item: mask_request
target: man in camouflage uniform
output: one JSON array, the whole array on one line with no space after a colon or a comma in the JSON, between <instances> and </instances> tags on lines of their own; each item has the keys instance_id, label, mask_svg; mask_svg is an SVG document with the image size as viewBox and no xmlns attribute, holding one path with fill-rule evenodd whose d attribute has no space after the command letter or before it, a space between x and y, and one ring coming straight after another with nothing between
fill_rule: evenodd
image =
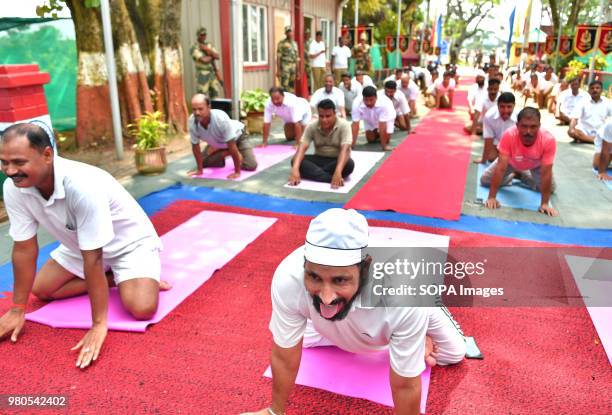
<instances>
[{"instance_id":1,"label":"man in camouflage uniform","mask_svg":"<svg viewBox=\"0 0 612 415\"><path fill-rule=\"evenodd\" d=\"M311 78L312 72L310 64L310 60L308 56L308 51L310 47L310 43L312 42L310 29L307 28L305 31L304 40L304 65L305 73L307 78L308 90L312 93L312 80Z\"/></svg>"},{"instance_id":2,"label":"man in camouflage uniform","mask_svg":"<svg viewBox=\"0 0 612 415\"><path fill-rule=\"evenodd\" d=\"M216 76L216 71L215 60L219 60L219 54L210 42L206 41L206 37L207 33L206 28L200 28L197 32L197 42L191 47L191 55L195 63L197 86L197 92L205 94L212 99L216 98L222 95L222 86Z\"/></svg>"},{"instance_id":3,"label":"man in camouflage uniform","mask_svg":"<svg viewBox=\"0 0 612 415\"><path fill-rule=\"evenodd\" d=\"M298 64L300 61L298 54L298 49L297 44L293 39L291 26L286 26L285 29L286 38L280 41L277 47L277 73L279 77L281 88L294 94L296 82L299 78Z\"/></svg>"},{"instance_id":4,"label":"man in camouflage uniform","mask_svg":"<svg viewBox=\"0 0 612 415\"><path fill-rule=\"evenodd\" d=\"M367 38L365 31L360 37L360 42L353 47L353 57L355 60L355 71L361 70L365 73L369 73L371 68L370 55L370 45L366 44Z\"/></svg>"}]
</instances>

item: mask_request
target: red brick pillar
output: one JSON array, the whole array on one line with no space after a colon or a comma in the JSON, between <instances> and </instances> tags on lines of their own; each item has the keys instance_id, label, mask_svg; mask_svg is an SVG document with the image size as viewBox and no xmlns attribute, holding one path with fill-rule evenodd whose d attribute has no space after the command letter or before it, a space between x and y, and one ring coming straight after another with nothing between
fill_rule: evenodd
<instances>
[{"instance_id":1,"label":"red brick pillar","mask_svg":"<svg viewBox=\"0 0 612 415\"><path fill-rule=\"evenodd\" d=\"M48 73L40 72L37 64L24 64L22 65L0 65L0 131L2 131L14 123L30 121L35 119L43 121L52 128L45 95L43 85L50 81L50 77Z\"/></svg>"}]
</instances>

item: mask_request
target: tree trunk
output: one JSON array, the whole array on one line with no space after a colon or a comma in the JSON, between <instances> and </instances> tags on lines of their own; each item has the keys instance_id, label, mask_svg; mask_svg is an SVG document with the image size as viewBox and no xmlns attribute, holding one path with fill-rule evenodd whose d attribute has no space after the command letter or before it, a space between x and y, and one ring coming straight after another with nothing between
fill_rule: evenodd
<instances>
[{"instance_id":1,"label":"tree trunk","mask_svg":"<svg viewBox=\"0 0 612 415\"><path fill-rule=\"evenodd\" d=\"M183 83L183 79L182 50L180 42L180 26L181 0L162 0L162 8L163 12L160 26L159 45L162 52L162 62L164 80L163 85L163 92L159 94L165 97L164 101L168 123L173 131L178 132L186 132L188 113L185 101L185 95Z\"/></svg>"},{"instance_id":2,"label":"tree trunk","mask_svg":"<svg viewBox=\"0 0 612 415\"><path fill-rule=\"evenodd\" d=\"M559 6L557 0L548 0L549 6L550 6L550 10L551 18L553 26L553 35L557 36L560 25Z\"/></svg>"},{"instance_id":3,"label":"tree trunk","mask_svg":"<svg viewBox=\"0 0 612 415\"><path fill-rule=\"evenodd\" d=\"M571 30L574 30L577 25L579 12L584 2L584 0L573 0L570 13L567 24L566 25L567 28L571 28Z\"/></svg>"},{"instance_id":4,"label":"tree trunk","mask_svg":"<svg viewBox=\"0 0 612 415\"><path fill-rule=\"evenodd\" d=\"M98 8L86 8L81 0L65 0L69 8L74 22L78 55L77 110L76 142L78 146L85 146L99 139L108 139L113 137L108 82L108 76L104 52L102 30Z\"/></svg>"},{"instance_id":5,"label":"tree trunk","mask_svg":"<svg viewBox=\"0 0 612 415\"><path fill-rule=\"evenodd\" d=\"M145 112L149 112L153 110L150 93L146 77L143 59L133 26L124 0L113 0L111 4L111 15L117 72L118 84L121 104L122 120L124 128L139 117Z\"/></svg>"}]
</instances>

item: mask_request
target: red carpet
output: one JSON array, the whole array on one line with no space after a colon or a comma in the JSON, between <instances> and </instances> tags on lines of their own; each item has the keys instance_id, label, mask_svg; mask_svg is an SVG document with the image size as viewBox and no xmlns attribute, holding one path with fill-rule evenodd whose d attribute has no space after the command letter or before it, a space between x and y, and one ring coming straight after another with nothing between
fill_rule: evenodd
<instances>
[{"instance_id":1,"label":"red carpet","mask_svg":"<svg viewBox=\"0 0 612 415\"><path fill-rule=\"evenodd\" d=\"M124 414L147 413L174 414L237 414L243 411L261 409L269 404L271 382L261 376L268 363L271 338L267 328L270 315L269 284L277 264L303 241L310 217L276 214L182 200L154 216L153 222L160 233L164 233L205 209L278 217L278 221L161 322L142 334L109 332L100 361L86 371L75 369L75 355L68 350L85 334L80 330L58 330L28 322L26 333L17 344L0 343L0 361L2 365L2 393L65 394L69 395L69 413ZM427 407L430 414L609 414L612 408L609 394L612 376L608 362L586 311L582 308L463 309L452 310L467 334L475 336L485 356L483 361L466 361L456 367L434 368ZM392 410L366 401L348 398L305 387L296 387L287 414L349 414L353 415L392 414ZM371 225L399 227L451 235L451 246L542 246L531 242L455 231L437 230L372 220ZM8 299L1 299L0 313L9 307ZM55 410L34 413L59 413Z\"/></svg>"},{"instance_id":2,"label":"red carpet","mask_svg":"<svg viewBox=\"0 0 612 415\"><path fill-rule=\"evenodd\" d=\"M459 219L470 158L472 137L463 132L463 127L467 117L467 91L458 89L455 93L455 110L432 110L398 147L394 149L391 155L346 205L347 208L367 210L390 210L402 213L454 220Z\"/></svg>"}]
</instances>

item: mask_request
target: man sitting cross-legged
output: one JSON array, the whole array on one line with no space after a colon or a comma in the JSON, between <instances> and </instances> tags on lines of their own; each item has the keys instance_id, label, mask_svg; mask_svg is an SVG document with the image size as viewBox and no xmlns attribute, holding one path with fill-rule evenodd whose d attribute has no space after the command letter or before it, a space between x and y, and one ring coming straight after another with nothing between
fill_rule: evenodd
<instances>
[{"instance_id":1,"label":"man sitting cross-legged","mask_svg":"<svg viewBox=\"0 0 612 415\"><path fill-rule=\"evenodd\" d=\"M550 216L558 216L557 212L549 203L551 195L554 191L553 166L556 148L556 141L551 134L540 127L540 111L531 107L526 107L517 114L517 125L507 130L502 137L498 146L499 156L485 171L481 177L481 185L490 188L488 198L484 205L490 209L496 209L500 207L500 202L495 198L500 186L510 185L515 177L528 187L535 191L541 192L541 202L539 211Z\"/></svg>"},{"instance_id":2,"label":"man sitting cross-legged","mask_svg":"<svg viewBox=\"0 0 612 415\"><path fill-rule=\"evenodd\" d=\"M98 358L107 334L109 282L105 273L112 270L112 283L117 286L122 305L136 320L147 320L152 318L158 307L159 289L169 289L168 283L160 284L161 263L159 253L161 242L147 215L127 191L108 173L96 167L55 156L53 133L47 125L33 122L12 125L4 131L0 139L0 165L8 178L4 183L3 193L10 224L9 233L13 240L12 261L14 272L13 302L9 309L0 319L0 338L10 335L13 342L17 341L25 322L25 312L30 293L45 301L88 294L91 305L92 326L72 350L79 350L76 365L84 369ZM36 233L41 225L61 243L52 253L40 270L36 272L39 249Z\"/></svg>"},{"instance_id":3,"label":"man sitting cross-legged","mask_svg":"<svg viewBox=\"0 0 612 415\"><path fill-rule=\"evenodd\" d=\"M302 178L319 182L331 183L331 188L336 189L344 185L344 178L351 174L354 168L354 163L350 156L352 140L350 123L342 118L337 117L335 103L329 99L324 99L317 104L318 119L311 122L305 129L300 146L292 162L292 170L289 179L289 185L298 185ZM315 150L315 155L305 155L311 142L314 142Z\"/></svg>"}]
</instances>

